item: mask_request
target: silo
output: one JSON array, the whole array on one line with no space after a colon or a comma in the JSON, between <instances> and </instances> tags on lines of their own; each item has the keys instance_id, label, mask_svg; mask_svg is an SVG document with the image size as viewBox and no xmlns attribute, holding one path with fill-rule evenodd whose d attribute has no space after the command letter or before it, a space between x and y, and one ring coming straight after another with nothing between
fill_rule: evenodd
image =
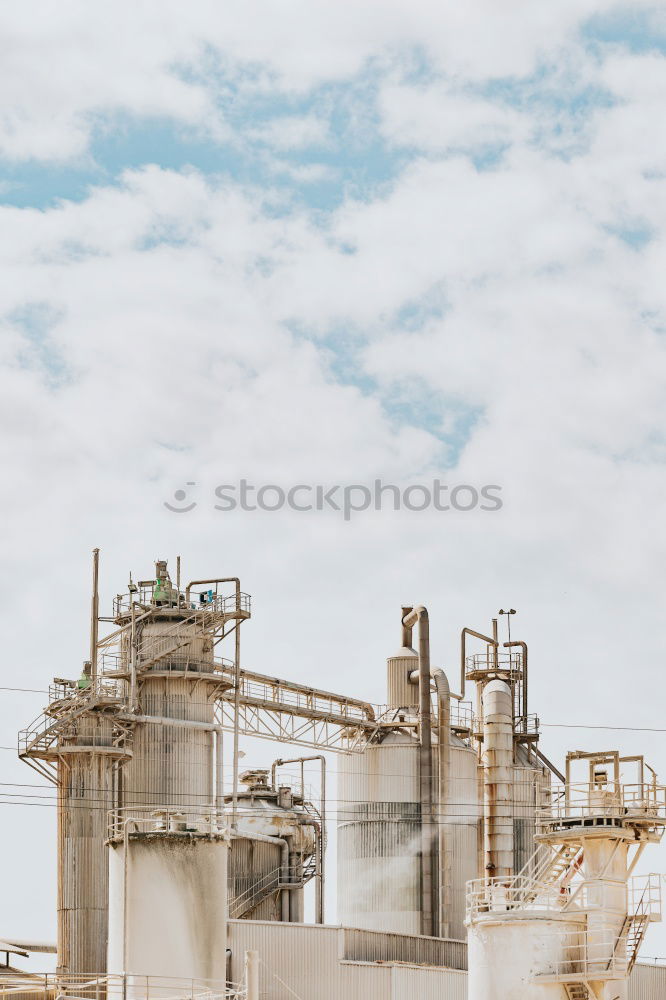
<instances>
[{"instance_id":1,"label":"silo","mask_svg":"<svg viewBox=\"0 0 666 1000\"><path fill-rule=\"evenodd\" d=\"M210 816L196 818L156 812L154 816L130 822L115 831L110 841L109 880L109 928L108 967L112 974L126 973L131 976L156 976L176 979L225 981L226 975L227 867L229 836Z\"/></svg>"},{"instance_id":2,"label":"silo","mask_svg":"<svg viewBox=\"0 0 666 1000\"><path fill-rule=\"evenodd\" d=\"M138 632L137 674L138 680L136 708L138 713L133 742L133 758L124 771L123 805L128 810L163 808L189 813L214 805L214 696L222 681L214 669L212 639L196 624L184 619L188 611L178 608L165 608L159 610ZM168 719L178 720L179 724L169 725Z\"/></svg>"},{"instance_id":3,"label":"silo","mask_svg":"<svg viewBox=\"0 0 666 1000\"><path fill-rule=\"evenodd\" d=\"M449 794L440 818L446 829L446 840L450 854L445 870L448 874L447 936L457 940L465 940L467 932L465 927L466 905L466 886L468 881L477 877L478 873L483 811L480 796L479 766L476 751L460 737L451 733Z\"/></svg>"},{"instance_id":4,"label":"silo","mask_svg":"<svg viewBox=\"0 0 666 1000\"><path fill-rule=\"evenodd\" d=\"M421 934L420 859L420 814L418 760L418 743L412 729L389 730L381 741L368 746L363 753L340 758L338 784L339 811L338 834L338 911L341 922L348 926L410 934Z\"/></svg>"},{"instance_id":5,"label":"silo","mask_svg":"<svg viewBox=\"0 0 666 1000\"><path fill-rule=\"evenodd\" d=\"M126 753L113 744L113 718L104 712L92 711L79 717L71 726L68 735L62 738L57 749L58 777L58 853L57 907L58 927L58 968L61 973L78 974L103 973L106 969L106 942L108 915L107 853L105 846L108 810L112 807L113 768Z\"/></svg>"}]
</instances>

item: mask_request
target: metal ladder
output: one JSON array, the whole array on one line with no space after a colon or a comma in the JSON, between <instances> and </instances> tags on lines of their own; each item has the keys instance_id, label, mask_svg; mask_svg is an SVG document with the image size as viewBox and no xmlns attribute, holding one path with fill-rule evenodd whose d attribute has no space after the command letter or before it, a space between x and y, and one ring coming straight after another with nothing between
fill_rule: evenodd
<instances>
[{"instance_id":1,"label":"metal ladder","mask_svg":"<svg viewBox=\"0 0 666 1000\"><path fill-rule=\"evenodd\" d=\"M563 844L556 852L550 853L533 874L529 876L529 880L522 894L522 904L531 904L544 887L555 885L565 877L571 870L572 866L579 858L582 852L580 844Z\"/></svg>"},{"instance_id":2,"label":"metal ladder","mask_svg":"<svg viewBox=\"0 0 666 1000\"><path fill-rule=\"evenodd\" d=\"M569 1000L590 1000L592 994L586 983L582 982L577 982L573 983L566 983L564 984Z\"/></svg>"}]
</instances>

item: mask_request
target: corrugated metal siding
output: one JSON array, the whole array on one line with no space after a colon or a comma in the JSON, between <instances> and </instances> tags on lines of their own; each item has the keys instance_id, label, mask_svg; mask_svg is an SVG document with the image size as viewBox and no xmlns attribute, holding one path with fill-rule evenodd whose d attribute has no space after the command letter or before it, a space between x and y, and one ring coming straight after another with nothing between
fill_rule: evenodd
<instances>
[{"instance_id":1,"label":"corrugated metal siding","mask_svg":"<svg viewBox=\"0 0 666 1000\"><path fill-rule=\"evenodd\" d=\"M466 945L462 942L434 941L419 937L406 937L401 941L400 936L346 928L250 921L229 921L229 945L232 951L231 978L238 982L242 976L245 950L258 950L262 962L260 981L261 996L266 1000L293 1000L294 993L303 1000L403 1000L418 998L425 1000L463 1000L465 995L466 973L452 969L414 967L421 963L446 960L462 962L466 959ZM406 963L396 966L390 964L397 961Z\"/></svg>"},{"instance_id":2,"label":"corrugated metal siding","mask_svg":"<svg viewBox=\"0 0 666 1000\"><path fill-rule=\"evenodd\" d=\"M246 950L258 950L261 959L260 976L260 995L263 1000L294 1000L294 993L303 1000L340 1000L340 969L339 964L340 930L335 927L240 920L229 922L229 946L232 950L231 977L234 982L239 982L243 975L244 954Z\"/></svg>"},{"instance_id":3,"label":"corrugated metal siding","mask_svg":"<svg viewBox=\"0 0 666 1000\"><path fill-rule=\"evenodd\" d=\"M412 734L390 733L382 743L368 748L363 754L341 758L339 782L338 865L338 910L343 923L378 929L389 929L406 933L417 933L420 929L420 811L418 787L418 746Z\"/></svg>"},{"instance_id":4,"label":"corrugated metal siding","mask_svg":"<svg viewBox=\"0 0 666 1000\"><path fill-rule=\"evenodd\" d=\"M343 935L343 957L348 960L369 962L378 961L397 961L423 965L444 966L464 971L467 967L467 941L433 939L420 936L411 936L344 927L342 931Z\"/></svg>"},{"instance_id":5,"label":"corrugated metal siding","mask_svg":"<svg viewBox=\"0 0 666 1000\"><path fill-rule=\"evenodd\" d=\"M410 968L394 966L392 970L390 999L395 1000L452 1000L466 1000L467 994L467 973L448 970L441 970ZM377 1000L386 994L376 993Z\"/></svg>"},{"instance_id":6,"label":"corrugated metal siding","mask_svg":"<svg viewBox=\"0 0 666 1000\"><path fill-rule=\"evenodd\" d=\"M456 737L451 737L449 793L446 805L446 820L445 829L450 857L446 860L450 880L448 918L448 937L462 940L466 939L465 917L467 881L478 877L478 870L482 815L482 786L479 781L479 771L476 753L463 745Z\"/></svg>"},{"instance_id":7,"label":"corrugated metal siding","mask_svg":"<svg viewBox=\"0 0 666 1000\"><path fill-rule=\"evenodd\" d=\"M70 753L59 764L58 813L58 964L72 973L103 972L106 968L106 952L108 921L108 861L105 843L107 828L107 812L113 803L111 799L113 756L83 752ZM79 720L77 737L63 741L63 749L75 745L108 747L112 741L112 721L102 714L92 714Z\"/></svg>"},{"instance_id":8,"label":"corrugated metal siding","mask_svg":"<svg viewBox=\"0 0 666 1000\"><path fill-rule=\"evenodd\" d=\"M666 966L637 963L630 977L629 983L628 1000L664 1000L666 996Z\"/></svg>"}]
</instances>

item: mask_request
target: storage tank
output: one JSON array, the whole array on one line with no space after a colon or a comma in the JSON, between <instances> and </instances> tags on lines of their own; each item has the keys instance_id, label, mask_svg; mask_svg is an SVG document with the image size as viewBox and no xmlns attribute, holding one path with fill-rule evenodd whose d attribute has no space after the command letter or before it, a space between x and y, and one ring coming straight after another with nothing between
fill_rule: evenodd
<instances>
[{"instance_id":1,"label":"storage tank","mask_svg":"<svg viewBox=\"0 0 666 1000\"><path fill-rule=\"evenodd\" d=\"M340 757L338 785L339 811L338 834L338 911L341 922L347 926L409 934L421 934L420 871L420 815L418 757L418 744L413 728L387 732L379 742L367 747L363 753Z\"/></svg>"},{"instance_id":2,"label":"storage tank","mask_svg":"<svg viewBox=\"0 0 666 1000\"><path fill-rule=\"evenodd\" d=\"M224 829L218 828L208 815L192 819L181 815L156 812L153 817L141 816L135 823L128 817L110 840L109 877L109 925L108 968L110 973L183 979L225 981L226 975L227 872L229 833Z\"/></svg>"},{"instance_id":3,"label":"storage tank","mask_svg":"<svg viewBox=\"0 0 666 1000\"><path fill-rule=\"evenodd\" d=\"M212 637L203 633L200 626L183 620L186 611L179 608L164 608L139 630L137 666L138 682L136 708L139 719L149 717L156 722L137 722L134 733L133 758L125 769L123 777L123 806L131 808L144 807L150 811L154 807L186 812L212 805L214 782L214 694L220 687L222 678L214 669ZM180 725L170 726L163 721L170 718L195 724L190 728Z\"/></svg>"},{"instance_id":4,"label":"storage tank","mask_svg":"<svg viewBox=\"0 0 666 1000\"><path fill-rule=\"evenodd\" d=\"M71 974L97 974L105 971L108 910L107 856L105 845L108 811L111 807L114 767L127 755L113 743L113 717L103 711L91 711L76 720L69 735L58 745L58 878L57 883L58 971Z\"/></svg>"},{"instance_id":5,"label":"storage tank","mask_svg":"<svg viewBox=\"0 0 666 1000\"><path fill-rule=\"evenodd\" d=\"M534 918L505 914L496 919L491 916L471 922L468 936L468 1000L567 1000L570 995L563 982L548 982L547 975L561 976L568 967L575 968L575 956L580 954L581 943L585 938L584 918L568 915Z\"/></svg>"},{"instance_id":6,"label":"storage tank","mask_svg":"<svg viewBox=\"0 0 666 1000\"><path fill-rule=\"evenodd\" d=\"M321 861L319 854L321 831L320 818L307 803L288 786L274 787L268 782L268 770L255 769L240 775L242 787L238 795L238 818L231 846L229 870L230 915L234 917L261 920L287 920L300 923L304 920L303 883L319 873ZM295 889L286 890L281 887L287 882L294 882ZM230 804L232 796L225 796L225 801Z\"/></svg>"},{"instance_id":7,"label":"storage tank","mask_svg":"<svg viewBox=\"0 0 666 1000\"><path fill-rule=\"evenodd\" d=\"M419 779L418 686L413 677L419 662L414 648L405 644L387 662L388 711L386 721L391 723L363 753L340 758L338 796L340 801L338 831L338 909L343 925L412 934L421 934L421 813ZM435 793L434 811L438 845L445 849L436 854L441 921L447 936L465 939L465 883L477 875L479 859L479 839L482 811L476 750L450 730L448 788L444 804ZM433 788L439 789L438 733L432 744Z\"/></svg>"}]
</instances>

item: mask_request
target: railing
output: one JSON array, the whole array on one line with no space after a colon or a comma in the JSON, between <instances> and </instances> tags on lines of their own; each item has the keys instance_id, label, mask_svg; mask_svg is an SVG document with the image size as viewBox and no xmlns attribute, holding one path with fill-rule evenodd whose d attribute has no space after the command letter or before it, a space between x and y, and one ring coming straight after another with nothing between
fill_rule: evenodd
<instances>
[{"instance_id":1,"label":"railing","mask_svg":"<svg viewBox=\"0 0 666 1000\"><path fill-rule=\"evenodd\" d=\"M527 716L517 715L515 718L515 731L517 735L529 735L538 736L540 732L540 721L538 715L534 714L528 714Z\"/></svg>"},{"instance_id":2,"label":"railing","mask_svg":"<svg viewBox=\"0 0 666 1000\"><path fill-rule=\"evenodd\" d=\"M504 913L515 910L523 910L529 912L542 913L562 910L567 898L557 884L539 883L528 877L518 875L508 878L485 878L473 880L467 883L467 914L470 919L491 913Z\"/></svg>"},{"instance_id":3,"label":"railing","mask_svg":"<svg viewBox=\"0 0 666 1000\"><path fill-rule=\"evenodd\" d=\"M474 726L474 715L471 702L460 702L452 700L450 706L450 724L451 728L471 731Z\"/></svg>"},{"instance_id":4,"label":"railing","mask_svg":"<svg viewBox=\"0 0 666 1000\"><path fill-rule=\"evenodd\" d=\"M177 979L156 976L103 974L92 975L33 974L27 973L19 976L0 976L0 998L43 995L54 1000L152 1000L245 1000L247 995L244 987L237 985L229 986L223 982Z\"/></svg>"},{"instance_id":5,"label":"railing","mask_svg":"<svg viewBox=\"0 0 666 1000\"><path fill-rule=\"evenodd\" d=\"M161 607L177 609L185 611L200 611L226 615L240 612L251 615L251 596L244 592L240 594L238 603L235 595L219 595L206 590L190 592L190 601L186 602L181 593L179 603L165 603L161 605L154 604L153 597L153 586L141 588L136 594L129 594L117 595L113 601L113 618L124 618L131 615L132 603L140 613L144 608L154 606L158 613Z\"/></svg>"},{"instance_id":6,"label":"railing","mask_svg":"<svg viewBox=\"0 0 666 1000\"><path fill-rule=\"evenodd\" d=\"M483 915L513 911L580 914L593 912L618 910L618 888L624 900L625 883L607 879L586 879L577 871L572 879L570 871L555 881L548 881L542 869L537 878L521 875L505 878L476 879L467 883L467 912L471 919ZM626 884L626 910L629 916L644 916L651 920L661 919L661 876L655 874L631 878Z\"/></svg>"},{"instance_id":7,"label":"railing","mask_svg":"<svg viewBox=\"0 0 666 1000\"><path fill-rule=\"evenodd\" d=\"M621 784L610 781L603 784L590 783L557 785L546 791L546 800L539 810L539 816L543 823L562 823L592 818L609 820L629 818L637 820L651 820L657 823L666 823L666 787L648 783L642 784Z\"/></svg>"},{"instance_id":8,"label":"railing","mask_svg":"<svg viewBox=\"0 0 666 1000\"><path fill-rule=\"evenodd\" d=\"M224 814L213 808L190 808L186 806L177 809L152 806L128 806L112 810L107 815L107 836L109 840L117 840L123 838L126 832L130 834L162 833L185 834L193 833L214 834L223 834L227 829Z\"/></svg>"},{"instance_id":9,"label":"railing","mask_svg":"<svg viewBox=\"0 0 666 1000\"><path fill-rule=\"evenodd\" d=\"M62 707L68 707L70 703L84 698L89 700L93 698L101 698L122 701L124 697L123 685L117 680L102 674L95 679L83 677L78 680L60 680L49 686L49 700L50 704L61 702L66 704Z\"/></svg>"},{"instance_id":10,"label":"railing","mask_svg":"<svg viewBox=\"0 0 666 1000\"><path fill-rule=\"evenodd\" d=\"M543 957L538 968L534 970L535 981L546 980L572 983L590 980L600 981L626 977L629 963L626 950L617 948L618 928L609 922L596 924L593 928L586 928L583 924L579 929L563 924L548 927L543 930ZM555 944L552 948L548 942Z\"/></svg>"},{"instance_id":11,"label":"railing","mask_svg":"<svg viewBox=\"0 0 666 1000\"><path fill-rule=\"evenodd\" d=\"M245 704L253 704L270 710L283 711L293 708L296 714L315 715L320 718L341 719L355 724L364 723L370 727L376 726L376 722L368 717L367 709L355 699L347 699L343 696L310 688L287 681L243 670L241 674L241 701ZM223 668L225 674L233 681L233 665Z\"/></svg>"},{"instance_id":12,"label":"railing","mask_svg":"<svg viewBox=\"0 0 666 1000\"><path fill-rule=\"evenodd\" d=\"M651 921L660 921L662 916L662 875L652 873L644 876L635 876L629 879L627 886L627 909L630 917L644 917Z\"/></svg>"},{"instance_id":13,"label":"railing","mask_svg":"<svg viewBox=\"0 0 666 1000\"><path fill-rule=\"evenodd\" d=\"M468 656L465 660L465 674L467 679L473 679L490 674L498 674L507 675L512 679L518 679L522 674L522 657L520 652L498 654L496 659L492 648L488 646L486 651Z\"/></svg>"}]
</instances>

